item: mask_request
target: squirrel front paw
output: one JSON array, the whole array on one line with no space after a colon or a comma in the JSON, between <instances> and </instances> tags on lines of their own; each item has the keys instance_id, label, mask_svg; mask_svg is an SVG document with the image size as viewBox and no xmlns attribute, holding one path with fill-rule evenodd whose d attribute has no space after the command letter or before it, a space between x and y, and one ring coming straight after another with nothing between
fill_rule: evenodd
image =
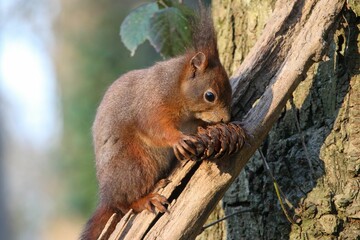
<instances>
[{"instance_id":1,"label":"squirrel front paw","mask_svg":"<svg viewBox=\"0 0 360 240\"><path fill-rule=\"evenodd\" d=\"M174 153L177 159L180 160L192 160L197 161L201 160L201 156L205 149L205 147L203 143L197 137L190 135L184 135L184 137L177 142L173 147Z\"/></svg>"}]
</instances>

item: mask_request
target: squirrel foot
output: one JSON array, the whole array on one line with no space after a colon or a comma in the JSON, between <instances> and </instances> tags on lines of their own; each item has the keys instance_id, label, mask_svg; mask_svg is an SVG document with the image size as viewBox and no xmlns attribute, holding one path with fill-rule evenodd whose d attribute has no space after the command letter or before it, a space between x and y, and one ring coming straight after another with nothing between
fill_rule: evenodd
<instances>
[{"instance_id":1,"label":"squirrel foot","mask_svg":"<svg viewBox=\"0 0 360 240\"><path fill-rule=\"evenodd\" d=\"M167 204L169 205L169 203L165 197L157 193L151 193L131 204L130 208L134 210L134 212L138 213L146 209L151 212L155 214L155 207L160 213L168 212L168 211L164 205Z\"/></svg>"},{"instance_id":2,"label":"squirrel foot","mask_svg":"<svg viewBox=\"0 0 360 240\"><path fill-rule=\"evenodd\" d=\"M158 181L154 187L154 188L153 192L157 192L161 189L166 187L171 181L168 179L165 178Z\"/></svg>"}]
</instances>

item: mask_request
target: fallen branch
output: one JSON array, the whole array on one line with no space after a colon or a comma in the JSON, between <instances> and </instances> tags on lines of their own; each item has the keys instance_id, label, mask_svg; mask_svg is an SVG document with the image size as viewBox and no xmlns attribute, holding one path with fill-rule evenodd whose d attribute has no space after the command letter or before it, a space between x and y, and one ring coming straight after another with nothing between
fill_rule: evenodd
<instances>
[{"instance_id":1,"label":"fallen branch","mask_svg":"<svg viewBox=\"0 0 360 240\"><path fill-rule=\"evenodd\" d=\"M219 200L223 197L224 193L259 146L279 116L287 101L299 83L305 78L307 70L315 61L320 61L323 53L339 19L339 14L344 4L344 0L298 0L292 1L278 0L274 12L257 43L253 48L232 79L233 95L233 108L234 114L238 120L242 113L247 112L246 116L242 119L243 126L252 137L248 139L249 146L243 147L238 154L230 158L228 157L221 160L196 162L188 161L174 171L169 178L172 182L165 188L159 192L170 200L169 213L155 215L145 211L136 215L130 213L120 221L112 236L113 239L194 239L201 231L203 225Z\"/></svg>"}]
</instances>

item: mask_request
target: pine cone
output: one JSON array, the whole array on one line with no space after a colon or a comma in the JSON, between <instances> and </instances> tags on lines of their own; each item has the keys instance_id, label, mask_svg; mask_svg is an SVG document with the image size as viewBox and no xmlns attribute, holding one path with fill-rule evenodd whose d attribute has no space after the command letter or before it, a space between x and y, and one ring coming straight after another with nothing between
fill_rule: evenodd
<instances>
[{"instance_id":1,"label":"pine cone","mask_svg":"<svg viewBox=\"0 0 360 240\"><path fill-rule=\"evenodd\" d=\"M174 152L176 156L179 160L186 160L190 159L193 160L198 161L206 159L217 159L222 157L226 155L230 155L239 151L244 144L247 136L244 130L240 125L240 122L231 122L227 124L221 123L215 125L209 126L206 128L199 127L197 134L187 136L180 140L179 143L174 146Z\"/></svg>"}]
</instances>

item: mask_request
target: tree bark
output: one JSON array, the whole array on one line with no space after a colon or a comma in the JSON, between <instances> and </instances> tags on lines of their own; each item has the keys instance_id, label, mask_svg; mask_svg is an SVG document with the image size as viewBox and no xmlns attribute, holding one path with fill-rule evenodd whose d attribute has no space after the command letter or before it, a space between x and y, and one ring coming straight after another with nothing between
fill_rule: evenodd
<instances>
[{"instance_id":1,"label":"tree bark","mask_svg":"<svg viewBox=\"0 0 360 240\"><path fill-rule=\"evenodd\" d=\"M186 162L168 178L172 181L161 193L170 200L169 213L155 215L147 212L134 215L130 213L119 222L117 230L113 234L114 238L129 239L194 239L201 231L203 225L209 215L230 185L236 178L249 159L261 144L273 125L278 119L289 98L299 83L305 79L308 70L314 62L320 61L336 28L344 1L326 0L299 0L290 2L279 0L276 5L275 9L266 26L261 36L240 67L232 77L232 84L234 97L233 106L233 112L237 119L242 118L244 127L251 136L248 140L249 146L244 147L237 155L220 161Z\"/></svg>"},{"instance_id":2,"label":"tree bark","mask_svg":"<svg viewBox=\"0 0 360 240\"><path fill-rule=\"evenodd\" d=\"M301 227L291 226L282 211L273 187L272 181L265 169L259 154L255 154L232 185L223 198L223 205L226 215L245 210L252 210L227 219L227 239L290 239L298 239L306 236L310 239L356 239L360 235L359 230L359 173L356 166L360 166L359 129L360 123L359 114L359 68L360 64L359 49L359 20L360 4L348 0L348 5L353 11L342 11L341 22L335 33L329 40L329 45L324 62L316 63L308 70L306 79L298 86L294 93L295 110L299 118L302 135L297 130L292 107L289 102L261 148L278 182L290 201L297 209L298 217L302 220ZM260 4L251 0L251 5L246 1L220 1L216 9L226 9L225 13L217 10L214 18L218 20L221 37L219 39L220 48L224 60L230 59L227 65L230 70L238 65L236 57L245 55L264 27L256 21L263 19L268 12L271 1L261 4L261 8L254 8ZM302 143L302 137L308 150L314 170L309 169ZM256 27L244 26L244 19L249 20ZM244 12L248 12L247 8L253 8L245 17L239 18L235 16L244 16ZM237 37L243 44L240 48L237 44ZM335 188L334 182L342 187ZM339 202L346 203L338 208ZM315 176L311 180L313 170Z\"/></svg>"}]
</instances>

